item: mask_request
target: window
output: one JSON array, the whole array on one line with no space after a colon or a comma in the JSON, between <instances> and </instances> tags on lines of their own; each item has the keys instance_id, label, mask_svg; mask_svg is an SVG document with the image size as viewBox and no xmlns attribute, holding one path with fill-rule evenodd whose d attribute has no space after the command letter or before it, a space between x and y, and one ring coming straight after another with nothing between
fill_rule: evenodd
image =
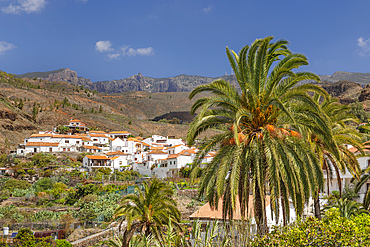
<instances>
[{"instance_id":1,"label":"window","mask_svg":"<svg viewBox=\"0 0 370 247\"><path fill-rule=\"evenodd\" d=\"M66 151L66 148L63 148L63 151Z\"/></svg>"},{"instance_id":2,"label":"window","mask_svg":"<svg viewBox=\"0 0 370 247\"><path fill-rule=\"evenodd\" d=\"M98 139L94 138L93 141L98 141Z\"/></svg>"},{"instance_id":3,"label":"window","mask_svg":"<svg viewBox=\"0 0 370 247\"><path fill-rule=\"evenodd\" d=\"M137 161L137 158L135 158L135 161Z\"/></svg>"},{"instance_id":4,"label":"window","mask_svg":"<svg viewBox=\"0 0 370 247\"><path fill-rule=\"evenodd\" d=\"M70 151L70 148L68 148L67 151Z\"/></svg>"},{"instance_id":5,"label":"window","mask_svg":"<svg viewBox=\"0 0 370 247\"><path fill-rule=\"evenodd\" d=\"M176 161L174 161L173 163L175 166L176 162Z\"/></svg>"},{"instance_id":6,"label":"window","mask_svg":"<svg viewBox=\"0 0 370 247\"><path fill-rule=\"evenodd\" d=\"M122 165L122 161L119 161L119 165Z\"/></svg>"},{"instance_id":7,"label":"window","mask_svg":"<svg viewBox=\"0 0 370 247\"><path fill-rule=\"evenodd\" d=\"M78 144L81 142L77 141L75 142Z\"/></svg>"},{"instance_id":8,"label":"window","mask_svg":"<svg viewBox=\"0 0 370 247\"><path fill-rule=\"evenodd\" d=\"M368 159L367 164L368 168L370 165L370 159Z\"/></svg>"},{"instance_id":9,"label":"window","mask_svg":"<svg viewBox=\"0 0 370 247\"><path fill-rule=\"evenodd\" d=\"M172 161L170 161L170 165L172 165Z\"/></svg>"},{"instance_id":10,"label":"window","mask_svg":"<svg viewBox=\"0 0 370 247\"><path fill-rule=\"evenodd\" d=\"M52 152L52 148L49 148L49 152Z\"/></svg>"},{"instance_id":11,"label":"window","mask_svg":"<svg viewBox=\"0 0 370 247\"><path fill-rule=\"evenodd\" d=\"M65 140L65 143L69 143L69 140Z\"/></svg>"}]
</instances>

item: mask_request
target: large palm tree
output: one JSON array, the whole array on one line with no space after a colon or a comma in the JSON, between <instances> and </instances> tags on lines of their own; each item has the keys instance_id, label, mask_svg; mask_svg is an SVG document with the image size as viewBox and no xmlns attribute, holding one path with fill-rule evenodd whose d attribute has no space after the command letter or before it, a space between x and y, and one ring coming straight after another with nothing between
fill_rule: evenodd
<instances>
[{"instance_id":1,"label":"large palm tree","mask_svg":"<svg viewBox=\"0 0 370 247\"><path fill-rule=\"evenodd\" d=\"M263 39L258 39L250 46L243 47L238 54L226 48L226 52L238 83L237 88L223 80L217 80L208 85L202 85L194 89L190 94L189 99L202 92L209 92L214 96L198 99L191 108L192 113L199 112L189 129L187 138L188 144L193 144L199 134L211 128L218 128L221 132L211 137L201 146L194 167L193 177L203 157L213 148L219 148L218 153L204 171L200 185L200 195L205 195L211 206L217 207L219 198L223 198L223 210L224 218L228 217L232 218L237 196L243 213L248 206L249 194L253 193L254 209L254 214L259 235L267 232L267 225L265 208L266 204L265 197L268 187L271 195L270 199L275 215L279 215L280 204L288 216L289 196L293 202L298 215L302 213L304 204L313 193L323 186L323 178L321 166L315 154L299 132L302 126L309 128L320 126L317 130L330 141L333 142L332 134L325 116L321 113L319 105L307 93L314 92L327 97L327 93L322 88L309 84L298 85L301 80L320 80L317 76L308 72L292 72L296 68L308 64L306 56L299 54L293 54L288 48L288 42L282 39L272 43L273 37L267 37Z\"/></svg>"},{"instance_id":2,"label":"large palm tree","mask_svg":"<svg viewBox=\"0 0 370 247\"><path fill-rule=\"evenodd\" d=\"M145 181L143 182L144 190L142 191L137 188L135 190L136 194L126 196L121 200L122 205L117 208L115 212L116 218L125 219L127 222L127 227L123 235L122 244L123 247L127 247L135 231L139 231L143 235L147 237L150 235L154 236L161 243L163 239L162 233L163 227L168 226L169 222L172 222L176 227L180 228L179 224L181 216L175 201L172 197L174 192L168 185L155 179L148 185Z\"/></svg>"},{"instance_id":3,"label":"large palm tree","mask_svg":"<svg viewBox=\"0 0 370 247\"><path fill-rule=\"evenodd\" d=\"M308 140L318 157L322 165L322 169L326 171L327 179L327 189L329 194L330 181L332 180L333 168L336 175L340 194L342 191L341 173L346 173L346 169L352 174L354 178L359 179L361 171L356 155L348 150L347 145L351 145L357 149L360 155L364 155L361 134L355 129L347 125L348 122L358 122L358 118L348 112L351 110L349 106L340 104L337 99L329 97L320 100L320 96L315 94L313 98L319 105L324 115L326 116L333 133L334 143L330 141L329 142L325 136L320 135L320 132L309 130L306 132ZM321 218L319 199L318 192L314 196L315 215L317 218Z\"/></svg>"}]
</instances>

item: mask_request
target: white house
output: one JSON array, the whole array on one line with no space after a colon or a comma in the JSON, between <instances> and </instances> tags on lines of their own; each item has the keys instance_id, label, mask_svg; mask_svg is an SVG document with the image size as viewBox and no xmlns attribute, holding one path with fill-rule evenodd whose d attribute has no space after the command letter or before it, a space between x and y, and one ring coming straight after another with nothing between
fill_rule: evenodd
<instances>
[{"instance_id":1,"label":"white house","mask_svg":"<svg viewBox=\"0 0 370 247\"><path fill-rule=\"evenodd\" d=\"M83 159L83 167L88 169L87 170L90 172L97 169L102 168L110 168L113 172L114 168L110 158L106 156L102 155L100 156L86 155Z\"/></svg>"},{"instance_id":2,"label":"white house","mask_svg":"<svg viewBox=\"0 0 370 247\"><path fill-rule=\"evenodd\" d=\"M25 144L24 154L32 153L47 152L58 152L59 150L58 145L59 147L59 144L54 142L27 142L26 146Z\"/></svg>"},{"instance_id":3,"label":"white house","mask_svg":"<svg viewBox=\"0 0 370 247\"><path fill-rule=\"evenodd\" d=\"M130 132L124 131L112 131L114 132L109 132L108 135L110 137L113 139L114 139L118 138L124 140L128 138L131 134Z\"/></svg>"}]
</instances>

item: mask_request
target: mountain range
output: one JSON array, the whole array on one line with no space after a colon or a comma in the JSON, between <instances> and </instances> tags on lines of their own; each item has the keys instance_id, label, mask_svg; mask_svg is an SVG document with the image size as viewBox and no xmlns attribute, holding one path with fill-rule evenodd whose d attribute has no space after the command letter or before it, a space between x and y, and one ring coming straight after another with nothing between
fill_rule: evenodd
<instances>
[{"instance_id":1,"label":"mountain range","mask_svg":"<svg viewBox=\"0 0 370 247\"><path fill-rule=\"evenodd\" d=\"M208 83L218 79L224 79L235 85L236 85L236 79L234 75L226 75L218 77L207 77L195 75L184 75L184 74L173 77L161 78L155 78L144 76L140 73L131 76L127 78L109 81L101 81L93 82L89 79L81 77L78 77L77 72L66 68L45 72L34 72L17 75L18 78L34 78L52 81L65 81L77 85L82 85L86 88L101 93L106 93L110 94L115 93L120 93L130 91L146 91L154 93L159 92L188 92L200 85ZM358 83L362 85L366 84L370 84L370 73L353 73L340 71L330 75L320 75L321 81L334 82L345 80Z\"/></svg>"}]
</instances>

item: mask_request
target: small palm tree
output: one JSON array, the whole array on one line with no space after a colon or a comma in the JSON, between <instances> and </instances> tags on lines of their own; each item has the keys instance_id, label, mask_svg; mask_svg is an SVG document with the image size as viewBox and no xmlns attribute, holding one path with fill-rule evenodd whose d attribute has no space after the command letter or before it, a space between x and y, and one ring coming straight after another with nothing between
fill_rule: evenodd
<instances>
[{"instance_id":1,"label":"small palm tree","mask_svg":"<svg viewBox=\"0 0 370 247\"><path fill-rule=\"evenodd\" d=\"M361 214L367 214L370 212L369 211L362 207L363 206L359 203L351 200L340 198L341 199L336 199L336 203L333 205L329 206L325 206L324 210L327 210L331 208L336 208L339 210L341 218L342 217L344 217L349 219L353 216L355 216Z\"/></svg>"},{"instance_id":2,"label":"small palm tree","mask_svg":"<svg viewBox=\"0 0 370 247\"><path fill-rule=\"evenodd\" d=\"M125 247L129 246L130 240L136 231L139 231L142 235L147 237L151 235L160 242L163 242L163 236L162 231L164 227L169 225L170 220L178 229L182 229L179 225L180 219L180 213L177 207L176 201L172 197L174 192L168 185L158 180L152 180L150 184L143 182L144 190L142 191L137 188L135 190L136 194L126 196L121 200L122 205L117 208L114 215L122 221L124 218L127 222L127 227L124 232L122 242L123 240L122 246Z\"/></svg>"}]
</instances>

